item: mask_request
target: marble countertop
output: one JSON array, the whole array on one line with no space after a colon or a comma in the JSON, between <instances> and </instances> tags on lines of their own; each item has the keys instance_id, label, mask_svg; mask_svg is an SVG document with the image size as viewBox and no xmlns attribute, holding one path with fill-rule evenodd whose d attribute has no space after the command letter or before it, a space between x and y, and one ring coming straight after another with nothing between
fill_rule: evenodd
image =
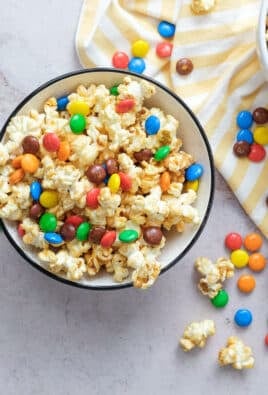
<instances>
[{"instance_id":1,"label":"marble countertop","mask_svg":"<svg viewBox=\"0 0 268 395\"><path fill-rule=\"evenodd\" d=\"M208 255L214 259L225 254L223 239L229 231L237 231L244 235L256 229L243 211L222 178L217 173L214 205L205 230L195 245L179 264L163 275L153 288L145 292L132 289L104 292L97 292L73 288L50 279L24 262L1 233L0 236L0 310L1 314L0 337L0 393L7 395L17 394L26 395L69 395L92 394L167 395L187 394L209 395L248 394L267 395L267 372L268 350L264 345L263 339L268 330L267 300L268 296L267 271L256 276L257 286L254 292L247 296L239 294L236 288L236 280L240 273L226 283L231 300L224 310L217 310L198 292L193 271L193 262L197 256ZM22 98L40 84L60 74L80 68L74 46L74 36L82 1L49 0L45 2L30 0L23 2L11 0L1 8L0 41L0 102L1 106L0 119L1 126L9 114ZM217 354L229 335L238 335L253 348L256 359L256 367L250 371L238 372L228 368L219 368L217 364ZM188 322L206 318L214 319L217 327L217 334L209 340L206 348L185 355L178 347L178 340ZM236 328L233 322L234 311L242 306L252 309L254 320L248 329ZM268 255L268 242L261 249Z\"/></svg>"}]
</instances>

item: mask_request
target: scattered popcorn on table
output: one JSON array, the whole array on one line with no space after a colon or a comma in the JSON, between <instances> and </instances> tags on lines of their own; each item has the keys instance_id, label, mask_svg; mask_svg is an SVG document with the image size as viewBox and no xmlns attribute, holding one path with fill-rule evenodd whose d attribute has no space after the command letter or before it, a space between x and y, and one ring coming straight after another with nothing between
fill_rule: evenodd
<instances>
[{"instance_id":1,"label":"scattered popcorn on table","mask_svg":"<svg viewBox=\"0 0 268 395\"><path fill-rule=\"evenodd\" d=\"M188 325L185 330L182 337L179 342L180 345L185 352L191 351L195 347L203 348L205 346L207 338L215 334L215 323L211 320L206 320L198 322L193 322Z\"/></svg>"},{"instance_id":2,"label":"scattered popcorn on table","mask_svg":"<svg viewBox=\"0 0 268 395\"><path fill-rule=\"evenodd\" d=\"M191 7L192 11L196 14L202 14L211 12L214 8L216 4L216 0L192 0Z\"/></svg>"},{"instance_id":3,"label":"scattered popcorn on table","mask_svg":"<svg viewBox=\"0 0 268 395\"><path fill-rule=\"evenodd\" d=\"M204 277L199 280L198 287L202 294L210 297L208 298L214 298L222 288L222 284L226 279L231 278L234 274L234 266L230 260L226 258L218 258L215 264L212 261L205 257L201 257L196 259L195 266L196 270Z\"/></svg>"},{"instance_id":4,"label":"scattered popcorn on table","mask_svg":"<svg viewBox=\"0 0 268 395\"><path fill-rule=\"evenodd\" d=\"M32 109L28 115L13 116L6 130L6 141L0 144L0 217L19 222L19 231L24 243L37 249L38 256L50 271L74 281L89 278L104 270L112 274L115 281L120 282L131 278L135 287L145 289L153 285L161 270L161 264L156 260L165 244L164 230L175 229L182 233L186 226L196 226L200 221L197 209L193 205L197 197L197 191L183 185L190 178L187 169L195 165L194 158L188 153L181 150L182 141L177 135L179 121L158 108L146 108L143 101L155 94L155 87L147 81L137 82L126 76L120 84L109 89L103 85L79 86L76 91L60 98L51 97L45 101L42 114ZM202 172L194 172L194 178L201 178Z\"/></svg>"},{"instance_id":5,"label":"scattered popcorn on table","mask_svg":"<svg viewBox=\"0 0 268 395\"><path fill-rule=\"evenodd\" d=\"M226 347L220 350L218 356L218 361L221 366L230 365L235 369L241 370L244 369L253 368L254 364L254 359L251 348L246 346L238 337L230 336L227 341Z\"/></svg>"}]
</instances>

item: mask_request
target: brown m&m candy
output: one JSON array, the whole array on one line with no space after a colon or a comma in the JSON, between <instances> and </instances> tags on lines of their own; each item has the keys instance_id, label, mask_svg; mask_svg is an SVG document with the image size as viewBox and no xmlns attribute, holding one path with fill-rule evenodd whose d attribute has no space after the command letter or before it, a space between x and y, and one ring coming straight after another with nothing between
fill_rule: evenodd
<instances>
[{"instance_id":1,"label":"brown m&m candy","mask_svg":"<svg viewBox=\"0 0 268 395\"><path fill-rule=\"evenodd\" d=\"M62 237L65 241L70 241L74 239L76 234L76 229L74 225L70 223L64 223L61 228L60 231L60 233Z\"/></svg>"},{"instance_id":2,"label":"brown m&m candy","mask_svg":"<svg viewBox=\"0 0 268 395\"><path fill-rule=\"evenodd\" d=\"M234 154L238 157L245 157L249 154L250 150L250 144L248 142L244 141L239 141L234 144L233 149Z\"/></svg>"},{"instance_id":3,"label":"brown m&m candy","mask_svg":"<svg viewBox=\"0 0 268 395\"><path fill-rule=\"evenodd\" d=\"M268 122L268 110L266 108L262 107L257 107L253 112L253 117L254 121L258 124L264 124Z\"/></svg>"},{"instance_id":4,"label":"brown m&m candy","mask_svg":"<svg viewBox=\"0 0 268 395\"><path fill-rule=\"evenodd\" d=\"M86 175L89 180L90 181L94 183L99 184L104 180L106 176L106 172L104 168L100 165L93 165L89 167L86 172Z\"/></svg>"},{"instance_id":5,"label":"brown m&m candy","mask_svg":"<svg viewBox=\"0 0 268 395\"><path fill-rule=\"evenodd\" d=\"M44 208L39 204L41 203L36 203L32 205L29 211L29 217L33 219L38 219L44 212Z\"/></svg>"},{"instance_id":6,"label":"brown m&m candy","mask_svg":"<svg viewBox=\"0 0 268 395\"><path fill-rule=\"evenodd\" d=\"M193 69L193 64L191 60L187 58L182 58L178 60L176 64L176 70L178 74L183 75L187 75L191 73Z\"/></svg>"},{"instance_id":7,"label":"brown m&m candy","mask_svg":"<svg viewBox=\"0 0 268 395\"><path fill-rule=\"evenodd\" d=\"M145 161L149 161L153 155L152 151L149 149L143 149L138 152L136 152L134 153L134 157L138 162Z\"/></svg>"},{"instance_id":8,"label":"brown m&m candy","mask_svg":"<svg viewBox=\"0 0 268 395\"><path fill-rule=\"evenodd\" d=\"M159 227L151 226L152 227L147 227L143 229L143 237L146 242L147 243L151 245L159 245L161 242L163 235L163 234L160 228Z\"/></svg>"},{"instance_id":9,"label":"brown m&m candy","mask_svg":"<svg viewBox=\"0 0 268 395\"><path fill-rule=\"evenodd\" d=\"M119 171L117 160L113 158L110 158L106 160L106 164L107 172L110 176L111 175L115 173L118 173L118 169Z\"/></svg>"},{"instance_id":10,"label":"brown m&m candy","mask_svg":"<svg viewBox=\"0 0 268 395\"><path fill-rule=\"evenodd\" d=\"M37 138L33 136L29 135L22 140L22 142L23 152L26 153L35 154L38 152L39 148L39 142Z\"/></svg>"},{"instance_id":11,"label":"brown m&m candy","mask_svg":"<svg viewBox=\"0 0 268 395\"><path fill-rule=\"evenodd\" d=\"M99 227L94 227L91 231L89 235L89 240L99 245L102 238L106 232L106 229L104 227L98 226Z\"/></svg>"}]
</instances>

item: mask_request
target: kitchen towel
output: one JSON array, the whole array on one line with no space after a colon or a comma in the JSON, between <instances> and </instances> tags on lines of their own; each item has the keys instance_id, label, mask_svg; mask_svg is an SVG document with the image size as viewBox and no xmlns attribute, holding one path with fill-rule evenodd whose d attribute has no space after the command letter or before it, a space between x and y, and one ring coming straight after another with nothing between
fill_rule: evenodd
<instances>
[{"instance_id":1,"label":"kitchen towel","mask_svg":"<svg viewBox=\"0 0 268 395\"><path fill-rule=\"evenodd\" d=\"M232 149L237 134L236 115L242 109L252 110L257 107L267 105L267 87L256 52L256 29L260 4L260 0L218 0L212 13L200 15L193 14L190 0L84 0L76 36L76 45L78 56L83 67L110 66L113 53L118 50L131 54L131 44L138 39L148 40L151 49L145 59L146 67L145 74L154 77L177 93L197 115L207 133L214 155L216 167L223 176L239 200L244 209L268 239L268 208L266 204L268 193L268 159L258 163L251 162L246 158L240 159L234 156ZM155 51L156 44L162 40L157 30L157 24L162 20L176 24L176 32L172 41L174 46L171 59L161 59L156 56ZM183 57L190 58L195 66L193 72L186 76L181 76L176 73L176 61Z\"/></svg>"}]
</instances>

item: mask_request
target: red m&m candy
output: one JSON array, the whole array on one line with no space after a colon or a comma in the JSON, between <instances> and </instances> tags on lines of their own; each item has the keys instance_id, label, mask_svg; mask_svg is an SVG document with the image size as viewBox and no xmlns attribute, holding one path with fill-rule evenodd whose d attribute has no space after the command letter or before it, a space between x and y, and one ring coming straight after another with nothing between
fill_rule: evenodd
<instances>
[{"instance_id":1,"label":"red m&m candy","mask_svg":"<svg viewBox=\"0 0 268 395\"><path fill-rule=\"evenodd\" d=\"M159 56L157 57L163 58L170 57L172 52L173 46L173 44L169 42L161 42L157 44L156 49L156 54Z\"/></svg>"},{"instance_id":2,"label":"red m&m candy","mask_svg":"<svg viewBox=\"0 0 268 395\"><path fill-rule=\"evenodd\" d=\"M23 228L21 223L20 223L17 228L18 235L22 238L25 234L25 230Z\"/></svg>"},{"instance_id":3,"label":"red m&m candy","mask_svg":"<svg viewBox=\"0 0 268 395\"><path fill-rule=\"evenodd\" d=\"M129 191L131 189L132 185L132 180L130 176L129 175L122 172L119 172L120 182L120 186L123 191Z\"/></svg>"},{"instance_id":4,"label":"red m&m candy","mask_svg":"<svg viewBox=\"0 0 268 395\"><path fill-rule=\"evenodd\" d=\"M72 224L76 229L83 221L84 223L84 221L83 217L82 217L78 215L73 215L69 216L66 220L65 223L70 224Z\"/></svg>"},{"instance_id":5,"label":"red m&m candy","mask_svg":"<svg viewBox=\"0 0 268 395\"><path fill-rule=\"evenodd\" d=\"M227 234L225 238L225 245L228 249L232 251L235 250L240 249L242 245L243 241L241 235L237 233L233 232L232 232L228 234Z\"/></svg>"},{"instance_id":6,"label":"red m&m candy","mask_svg":"<svg viewBox=\"0 0 268 395\"><path fill-rule=\"evenodd\" d=\"M101 246L105 248L108 248L112 246L116 239L116 232L114 231L107 231L102 238L100 242Z\"/></svg>"},{"instance_id":7,"label":"red m&m candy","mask_svg":"<svg viewBox=\"0 0 268 395\"><path fill-rule=\"evenodd\" d=\"M266 154L265 148L261 145L256 143L253 143L250 148L250 154L249 152L248 157L251 161L255 162L259 162L263 160L265 158Z\"/></svg>"},{"instance_id":8,"label":"red m&m candy","mask_svg":"<svg viewBox=\"0 0 268 395\"><path fill-rule=\"evenodd\" d=\"M99 205L98 198L99 195L101 190L99 189L101 188L93 188L93 189L88 192L87 191L86 198L86 205L92 209L94 209L98 208Z\"/></svg>"},{"instance_id":9,"label":"red m&m candy","mask_svg":"<svg viewBox=\"0 0 268 395\"><path fill-rule=\"evenodd\" d=\"M118 52L115 52L112 58L112 63L115 68L119 68L124 69L128 67L129 59L128 55L125 53L120 51L116 51Z\"/></svg>"},{"instance_id":10,"label":"red m&m candy","mask_svg":"<svg viewBox=\"0 0 268 395\"><path fill-rule=\"evenodd\" d=\"M55 152L59 149L60 145L60 140L56 133L48 133L44 135L43 140L43 145L46 150L50 152Z\"/></svg>"},{"instance_id":11,"label":"red m&m candy","mask_svg":"<svg viewBox=\"0 0 268 395\"><path fill-rule=\"evenodd\" d=\"M116 112L119 113L125 113L132 110L135 105L135 103L134 99L126 99L119 101L116 105Z\"/></svg>"}]
</instances>

